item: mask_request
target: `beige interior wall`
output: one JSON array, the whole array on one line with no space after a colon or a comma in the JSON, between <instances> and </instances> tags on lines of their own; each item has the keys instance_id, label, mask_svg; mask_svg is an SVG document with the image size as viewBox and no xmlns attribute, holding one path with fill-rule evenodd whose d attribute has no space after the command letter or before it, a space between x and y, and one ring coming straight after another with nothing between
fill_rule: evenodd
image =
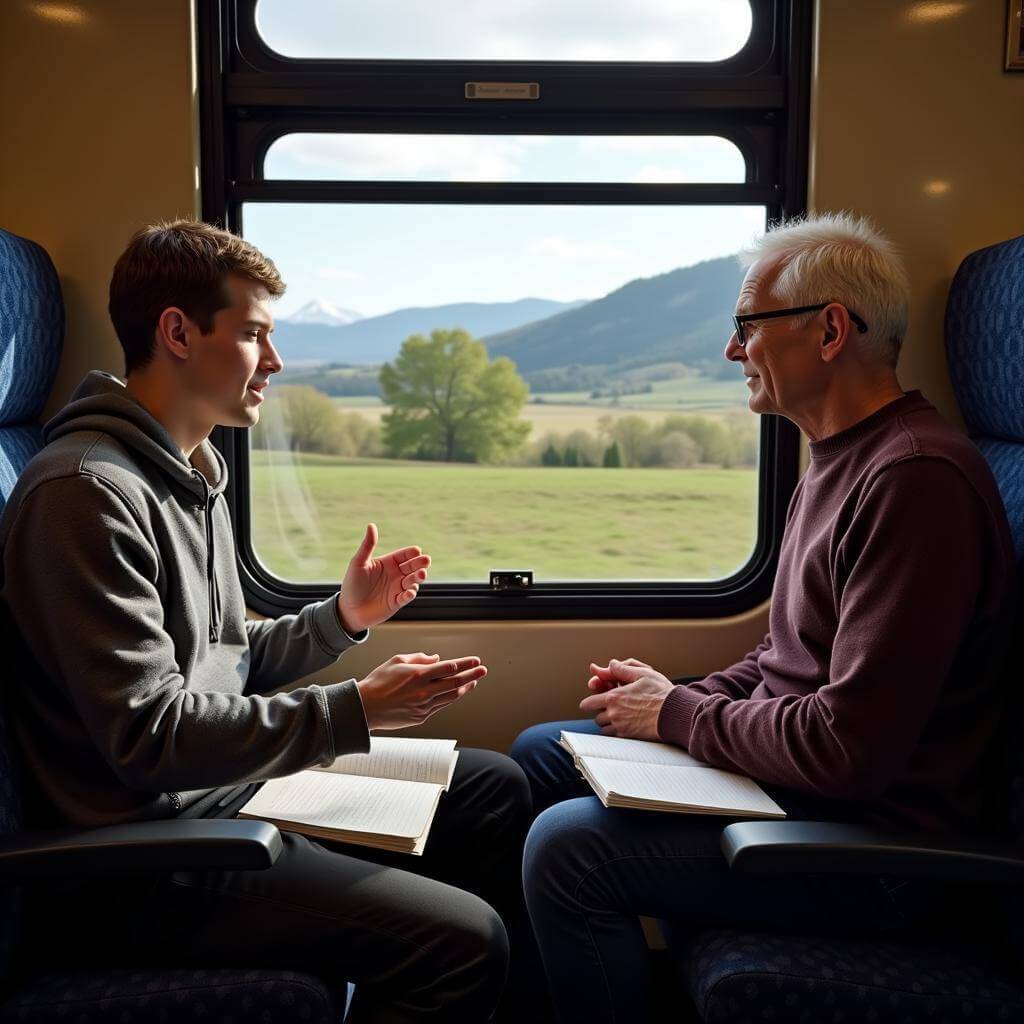
<instances>
[{"instance_id":1,"label":"beige interior wall","mask_svg":"<svg viewBox=\"0 0 1024 1024\"><path fill-rule=\"evenodd\" d=\"M954 409L941 349L941 318L946 288L958 261L970 250L1024 230L1019 178L1024 161L1024 76L1001 72L1003 0L970 0L930 4L879 0L820 0L814 86L811 202L816 209L850 208L873 215L907 253L914 285L913 326L902 363L904 381L921 387L949 413ZM0 225L40 241L52 255L63 280L68 313L67 345L48 412L60 405L89 367L120 371L120 352L105 315L106 291L111 265L130 233L142 223L196 211L195 110L190 0L56 2L7 0L0 43L0 72L6 104L8 146L0 165ZM492 672L469 700L432 719L427 731L501 749L529 722L574 714L590 658L641 656L671 674L703 673L743 655L765 632L766 608L733 619L687 622L398 624L379 629L367 645L347 655L332 676L358 675L396 651L422 650L482 655Z\"/></svg>"},{"instance_id":2,"label":"beige interior wall","mask_svg":"<svg viewBox=\"0 0 1024 1024\"><path fill-rule=\"evenodd\" d=\"M43 244L60 273L67 314L66 344L47 414L60 407L89 368L123 372L121 352L106 314L107 290L114 261L133 231L149 221L197 213L197 193L191 0L89 0L85 1L5 0L0 38L0 95L4 96L5 145L0 164L0 226Z\"/></svg>"},{"instance_id":3,"label":"beige interior wall","mask_svg":"<svg viewBox=\"0 0 1024 1024\"><path fill-rule=\"evenodd\" d=\"M856 0L818 0L812 120L811 207L818 210L849 209L870 215L897 243L907 258L912 282L911 326L899 367L904 387L918 387L948 415L958 419L943 350L942 320L949 284L960 261L971 251L1024 232L1024 73L1003 71L1006 0Z\"/></svg>"}]
</instances>

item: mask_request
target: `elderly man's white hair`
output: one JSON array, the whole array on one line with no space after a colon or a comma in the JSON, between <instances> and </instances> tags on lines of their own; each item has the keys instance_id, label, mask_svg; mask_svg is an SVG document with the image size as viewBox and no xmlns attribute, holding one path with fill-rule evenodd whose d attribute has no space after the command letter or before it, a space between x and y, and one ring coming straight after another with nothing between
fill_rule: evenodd
<instances>
[{"instance_id":1,"label":"elderly man's white hair","mask_svg":"<svg viewBox=\"0 0 1024 1024\"><path fill-rule=\"evenodd\" d=\"M740 263L747 267L757 260L778 261L779 270L770 286L771 293L787 307L838 302L861 317L869 325L867 333L853 335L864 353L895 367L907 327L910 283L902 259L891 242L868 220L841 212L812 215L774 226L739 254Z\"/></svg>"}]
</instances>

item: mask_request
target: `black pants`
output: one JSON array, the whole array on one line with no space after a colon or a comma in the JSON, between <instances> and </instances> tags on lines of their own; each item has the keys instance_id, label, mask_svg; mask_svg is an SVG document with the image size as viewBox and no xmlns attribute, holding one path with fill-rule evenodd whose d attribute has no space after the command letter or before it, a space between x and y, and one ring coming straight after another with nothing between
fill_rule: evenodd
<instances>
[{"instance_id":1,"label":"black pants","mask_svg":"<svg viewBox=\"0 0 1024 1024\"><path fill-rule=\"evenodd\" d=\"M514 936L522 935L520 870L523 840L530 821L530 791L522 771L510 759L490 751L462 749L449 793L442 796L423 857L395 854L281 833L285 847L274 866L264 871L178 872L170 876L100 880L28 895L26 957L35 964L172 967L188 965L289 968L315 974L330 983L356 982L357 990L350 1017L353 1024L420 1021L430 1016L448 1022L487 1022L499 1002L509 965L508 925ZM531 956L516 949L518 972L526 969Z\"/></svg>"}]
</instances>

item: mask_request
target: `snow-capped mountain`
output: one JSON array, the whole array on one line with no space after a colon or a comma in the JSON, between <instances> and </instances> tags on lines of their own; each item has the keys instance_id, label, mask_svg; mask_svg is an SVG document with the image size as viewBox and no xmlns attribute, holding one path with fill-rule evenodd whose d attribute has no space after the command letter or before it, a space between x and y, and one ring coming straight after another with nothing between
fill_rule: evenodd
<instances>
[{"instance_id":1,"label":"snow-capped mountain","mask_svg":"<svg viewBox=\"0 0 1024 1024\"><path fill-rule=\"evenodd\" d=\"M280 318L282 322L313 324L323 324L331 326L344 326L355 322L364 319L362 314L323 300L311 300L290 316Z\"/></svg>"}]
</instances>

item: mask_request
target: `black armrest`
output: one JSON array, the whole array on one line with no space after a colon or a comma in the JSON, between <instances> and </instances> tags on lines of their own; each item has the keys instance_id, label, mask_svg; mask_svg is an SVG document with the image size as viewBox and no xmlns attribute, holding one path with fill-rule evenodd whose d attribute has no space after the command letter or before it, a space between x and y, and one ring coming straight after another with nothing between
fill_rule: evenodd
<instances>
[{"instance_id":1,"label":"black armrest","mask_svg":"<svg viewBox=\"0 0 1024 1024\"><path fill-rule=\"evenodd\" d=\"M256 820L218 819L189 819L152 821L88 829L66 828L0 836L0 884L9 884L32 879L51 879L106 874L135 874L188 869L227 868L257 870L272 867L283 848L279 830L269 823Z\"/></svg>"},{"instance_id":2,"label":"black armrest","mask_svg":"<svg viewBox=\"0 0 1024 1024\"><path fill-rule=\"evenodd\" d=\"M722 832L721 846L727 861L734 870L765 874L799 873L897 876L1002 883L1024 883L1024 851L1008 844L961 837L918 833L897 833L869 826L828 822L776 821L730 823Z\"/></svg>"}]
</instances>

